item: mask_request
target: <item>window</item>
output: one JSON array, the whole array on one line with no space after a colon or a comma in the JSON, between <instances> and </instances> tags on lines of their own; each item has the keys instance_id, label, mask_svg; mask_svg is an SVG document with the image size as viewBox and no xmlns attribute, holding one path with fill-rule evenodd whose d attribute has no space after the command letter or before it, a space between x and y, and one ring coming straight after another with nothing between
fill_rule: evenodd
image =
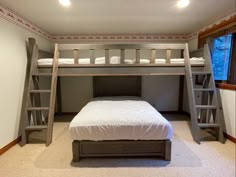
<instances>
[{"instance_id":1,"label":"window","mask_svg":"<svg viewBox=\"0 0 236 177\"><path fill-rule=\"evenodd\" d=\"M227 81L228 79L229 66L231 57L232 46L233 36L232 34L228 34L228 35L221 36L216 38L212 41L212 48L211 52L213 73L214 75L214 79L220 81Z\"/></svg>"},{"instance_id":2,"label":"window","mask_svg":"<svg viewBox=\"0 0 236 177\"><path fill-rule=\"evenodd\" d=\"M230 18L226 20L224 20L218 24L212 26L212 27L205 30L199 33L198 38L198 48L202 48L206 42L210 45L211 51L212 64L214 77L220 88L226 87L230 89L236 90L236 15L235 15Z\"/></svg>"}]
</instances>

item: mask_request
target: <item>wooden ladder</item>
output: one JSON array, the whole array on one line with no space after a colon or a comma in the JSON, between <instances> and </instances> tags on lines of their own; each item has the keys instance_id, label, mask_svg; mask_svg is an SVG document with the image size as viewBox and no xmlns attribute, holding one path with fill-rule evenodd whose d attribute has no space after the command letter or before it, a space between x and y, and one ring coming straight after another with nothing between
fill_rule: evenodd
<instances>
[{"instance_id":1,"label":"wooden ladder","mask_svg":"<svg viewBox=\"0 0 236 177\"><path fill-rule=\"evenodd\" d=\"M223 130L225 129L225 125L222 107L221 103L221 99L220 99L216 89L214 78L212 71L211 58L210 51L208 45L204 45L204 56L205 60L204 69L200 71L193 71L190 63L189 56L188 46L186 44L186 49L184 50L185 64L186 77L188 94L190 108L191 120L191 129L193 138L199 145L201 140L200 129L213 129L216 134L217 140L221 142L221 143L225 143L225 139L223 135ZM194 82L194 76L202 77L203 82L200 88L196 88ZM201 93L201 99L200 104L196 102L196 94L197 92Z\"/></svg>"},{"instance_id":2,"label":"wooden ladder","mask_svg":"<svg viewBox=\"0 0 236 177\"><path fill-rule=\"evenodd\" d=\"M30 132L37 131L46 131L46 138L45 136L46 146L48 146L52 142L52 138L53 126L55 108L56 90L57 81L58 63L58 59L59 55L56 43L54 54L54 58L53 60L52 71L49 73L40 73L37 66L38 54L38 47L34 39L30 38L29 41L29 45L31 46L30 51L31 64L29 74L29 78L28 82L25 101L24 108L22 108L23 112L21 119L23 119L22 123L21 132L21 144L22 146L28 143L28 137ZM51 85L50 89L45 90L39 88L39 78L46 77L51 78ZM46 107L41 106L41 102L40 97L43 94L49 94L49 105ZM46 115L45 117L42 115Z\"/></svg>"}]
</instances>

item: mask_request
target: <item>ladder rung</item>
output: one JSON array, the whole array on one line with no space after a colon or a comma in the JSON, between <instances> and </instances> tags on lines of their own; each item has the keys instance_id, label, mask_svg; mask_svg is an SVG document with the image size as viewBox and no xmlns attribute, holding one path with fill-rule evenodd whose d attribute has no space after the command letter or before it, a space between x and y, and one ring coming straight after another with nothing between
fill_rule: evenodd
<instances>
[{"instance_id":1,"label":"ladder rung","mask_svg":"<svg viewBox=\"0 0 236 177\"><path fill-rule=\"evenodd\" d=\"M49 127L46 125L30 125L32 126L28 126L24 129L27 130L41 130L46 129Z\"/></svg>"},{"instance_id":2,"label":"ladder rung","mask_svg":"<svg viewBox=\"0 0 236 177\"><path fill-rule=\"evenodd\" d=\"M38 111L45 110L49 110L49 107L30 107L26 110L31 111Z\"/></svg>"},{"instance_id":3,"label":"ladder rung","mask_svg":"<svg viewBox=\"0 0 236 177\"><path fill-rule=\"evenodd\" d=\"M212 88L194 88L194 91L200 91L213 92L215 90Z\"/></svg>"},{"instance_id":4,"label":"ladder rung","mask_svg":"<svg viewBox=\"0 0 236 177\"><path fill-rule=\"evenodd\" d=\"M203 109L217 109L217 107L213 105L196 105L196 108Z\"/></svg>"},{"instance_id":5,"label":"ladder rung","mask_svg":"<svg viewBox=\"0 0 236 177\"><path fill-rule=\"evenodd\" d=\"M195 75L210 75L211 73L212 72L202 71L193 71L192 74Z\"/></svg>"},{"instance_id":6,"label":"ladder rung","mask_svg":"<svg viewBox=\"0 0 236 177\"><path fill-rule=\"evenodd\" d=\"M220 124L208 123L200 123L197 125L201 128L207 128L216 127L220 127Z\"/></svg>"},{"instance_id":7,"label":"ladder rung","mask_svg":"<svg viewBox=\"0 0 236 177\"><path fill-rule=\"evenodd\" d=\"M31 75L33 76L52 76L52 73L35 73L33 74Z\"/></svg>"},{"instance_id":8,"label":"ladder rung","mask_svg":"<svg viewBox=\"0 0 236 177\"><path fill-rule=\"evenodd\" d=\"M31 90L30 93L50 93L52 91L50 90Z\"/></svg>"}]
</instances>

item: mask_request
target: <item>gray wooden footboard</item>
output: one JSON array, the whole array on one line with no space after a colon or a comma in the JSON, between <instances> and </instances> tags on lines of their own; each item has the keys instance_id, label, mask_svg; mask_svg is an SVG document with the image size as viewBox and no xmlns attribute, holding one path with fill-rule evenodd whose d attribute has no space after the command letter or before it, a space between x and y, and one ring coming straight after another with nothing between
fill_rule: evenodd
<instances>
[{"instance_id":1,"label":"gray wooden footboard","mask_svg":"<svg viewBox=\"0 0 236 177\"><path fill-rule=\"evenodd\" d=\"M171 160L171 141L169 140L145 140L147 141L141 140L137 141L129 140L107 141L80 141L74 140L72 144L73 156L73 162L77 162L81 159L79 158L88 157L120 157L131 156L129 157L136 156L134 157L141 156L146 157L148 156L157 157L164 160L169 161Z\"/></svg>"}]
</instances>

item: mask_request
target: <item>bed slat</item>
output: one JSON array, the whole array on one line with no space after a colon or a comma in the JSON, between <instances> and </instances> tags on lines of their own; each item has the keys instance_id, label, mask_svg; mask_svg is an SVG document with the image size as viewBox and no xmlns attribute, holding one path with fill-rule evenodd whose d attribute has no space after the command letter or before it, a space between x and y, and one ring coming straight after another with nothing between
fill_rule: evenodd
<instances>
[{"instance_id":1,"label":"bed slat","mask_svg":"<svg viewBox=\"0 0 236 177\"><path fill-rule=\"evenodd\" d=\"M150 63L154 64L155 63L156 55L156 51L157 50L153 49L151 51L151 58Z\"/></svg>"},{"instance_id":2,"label":"bed slat","mask_svg":"<svg viewBox=\"0 0 236 177\"><path fill-rule=\"evenodd\" d=\"M105 64L110 64L110 58L109 53L109 49L105 49Z\"/></svg>"},{"instance_id":3,"label":"bed slat","mask_svg":"<svg viewBox=\"0 0 236 177\"><path fill-rule=\"evenodd\" d=\"M136 49L136 63L139 64L140 64L140 49Z\"/></svg>"},{"instance_id":4,"label":"bed slat","mask_svg":"<svg viewBox=\"0 0 236 177\"><path fill-rule=\"evenodd\" d=\"M95 64L95 60L94 49L90 49L90 64Z\"/></svg>"},{"instance_id":5,"label":"bed slat","mask_svg":"<svg viewBox=\"0 0 236 177\"><path fill-rule=\"evenodd\" d=\"M121 49L120 52L120 62L121 64L125 64L124 59L125 61L125 49Z\"/></svg>"},{"instance_id":6,"label":"bed slat","mask_svg":"<svg viewBox=\"0 0 236 177\"><path fill-rule=\"evenodd\" d=\"M79 54L79 53L78 49L74 49L73 51L74 57L74 64L78 64Z\"/></svg>"},{"instance_id":7,"label":"bed slat","mask_svg":"<svg viewBox=\"0 0 236 177\"><path fill-rule=\"evenodd\" d=\"M171 51L172 50L168 49L166 51L166 63L170 63L171 55Z\"/></svg>"}]
</instances>

